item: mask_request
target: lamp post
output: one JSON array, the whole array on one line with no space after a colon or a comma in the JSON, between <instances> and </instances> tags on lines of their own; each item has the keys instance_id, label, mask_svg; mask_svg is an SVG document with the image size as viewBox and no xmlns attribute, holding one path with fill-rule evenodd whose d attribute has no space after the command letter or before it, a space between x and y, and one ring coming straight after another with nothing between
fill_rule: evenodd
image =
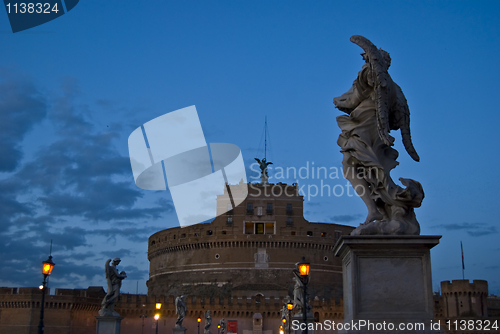
<instances>
[{"instance_id":1,"label":"lamp post","mask_svg":"<svg viewBox=\"0 0 500 334\"><path fill-rule=\"evenodd\" d=\"M285 327L282 327L287 325L286 324L287 321L285 316L283 319L282 317L282 326L281 326L280 326L283 333L285 333L286 329L285 331Z\"/></svg>"},{"instance_id":2,"label":"lamp post","mask_svg":"<svg viewBox=\"0 0 500 334\"><path fill-rule=\"evenodd\" d=\"M291 312L293 308L293 304L292 302L288 302L287 304L288 316L288 325L289 323L288 327L289 327L288 333L291 334L291 330L290 326L291 322Z\"/></svg>"},{"instance_id":3,"label":"lamp post","mask_svg":"<svg viewBox=\"0 0 500 334\"><path fill-rule=\"evenodd\" d=\"M144 332L144 319L147 318L147 315L145 311L144 312L144 308L143 310L143 314L140 315L140 317L142 320L142 325L141 334L145 333ZM144 304L143 304L142 305L143 309L146 305Z\"/></svg>"},{"instance_id":4,"label":"lamp post","mask_svg":"<svg viewBox=\"0 0 500 334\"><path fill-rule=\"evenodd\" d=\"M220 329L221 327L220 322L217 327L218 329L218 334L219 334Z\"/></svg>"},{"instance_id":5,"label":"lamp post","mask_svg":"<svg viewBox=\"0 0 500 334\"><path fill-rule=\"evenodd\" d=\"M200 334L200 329L201 317L199 317L197 318L198 326L198 334Z\"/></svg>"},{"instance_id":6,"label":"lamp post","mask_svg":"<svg viewBox=\"0 0 500 334\"><path fill-rule=\"evenodd\" d=\"M48 260L42 262L42 274L44 275L44 279L42 285L39 287L42 291L41 312L40 310L40 320L38 328L38 334L43 334L44 332L44 303L46 286L47 282L47 278L51 273L52 270L55 265L56 264L52 261L52 257L53 256L49 255Z\"/></svg>"},{"instance_id":7,"label":"lamp post","mask_svg":"<svg viewBox=\"0 0 500 334\"><path fill-rule=\"evenodd\" d=\"M158 334L158 321L160 317L159 309L160 310L162 306L162 303L161 302L157 302L156 304L156 308L157 312L154 317L154 318L156 321L156 332L154 333Z\"/></svg>"},{"instance_id":8,"label":"lamp post","mask_svg":"<svg viewBox=\"0 0 500 334\"><path fill-rule=\"evenodd\" d=\"M305 324L305 334L308 334L307 313L307 287L310 265L311 264L305 261L305 257L303 257L301 261L296 264L298 270L301 277L301 281L303 285L304 289L303 298L303 321Z\"/></svg>"}]
</instances>

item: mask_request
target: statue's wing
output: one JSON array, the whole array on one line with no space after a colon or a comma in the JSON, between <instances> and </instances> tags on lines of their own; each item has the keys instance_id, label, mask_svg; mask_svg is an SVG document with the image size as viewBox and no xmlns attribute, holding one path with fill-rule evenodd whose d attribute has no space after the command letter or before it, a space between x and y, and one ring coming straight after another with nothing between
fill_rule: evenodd
<instances>
[{"instance_id":1,"label":"statue's wing","mask_svg":"<svg viewBox=\"0 0 500 334\"><path fill-rule=\"evenodd\" d=\"M104 267L105 275L106 279L110 280L110 268L109 264L111 261L111 259L108 259L105 264L105 269Z\"/></svg>"},{"instance_id":2,"label":"statue's wing","mask_svg":"<svg viewBox=\"0 0 500 334\"><path fill-rule=\"evenodd\" d=\"M411 139L410 126L410 114L408 105L405 97L400 87L396 84L394 84L396 91L396 102L392 107L390 112L391 116L391 129L396 130L401 129L402 140L405 148L408 153L415 161L419 162L419 156L416 151L414 147Z\"/></svg>"},{"instance_id":3,"label":"statue's wing","mask_svg":"<svg viewBox=\"0 0 500 334\"><path fill-rule=\"evenodd\" d=\"M260 159L256 158L253 158L260 164L261 163Z\"/></svg>"},{"instance_id":4,"label":"statue's wing","mask_svg":"<svg viewBox=\"0 0 500 334\"><path fill-rule=\"evenodd\" d=\"M383 56L373 43L363 36L357 35L353 35L350 39L352 42L363 48L367 56L372 72L374 81L376 97L376 105L377 127L378 133L383 142L388 146L392 146L394 141L393 137L389 135L389 99L392 80L387 71L388 66L385 63Z\"/></svg>"}]
</instances>

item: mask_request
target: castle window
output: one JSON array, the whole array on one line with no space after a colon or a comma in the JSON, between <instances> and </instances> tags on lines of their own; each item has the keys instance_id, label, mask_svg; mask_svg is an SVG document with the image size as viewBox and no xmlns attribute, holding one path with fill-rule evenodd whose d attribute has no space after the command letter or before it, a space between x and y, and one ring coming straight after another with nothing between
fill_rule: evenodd
<instances>
[{"instance_id":1,"label":"castle window","mask_svg":"<svg viewBox=\"0 0 500 334\"><path fill-rule=\"evenodd\" d=\"M174 234L173 239L176 239L176 235L175 236Z\"/></svg>"},{"instance_id":2,"label":"castle window","mask_svg":"<svg viewBox=\"0 0 500 334\"><path fill-rule=\"evenodd\" d=\"M275 224L273 223L265 223L265 234L275 234Z\"/></svg>"},{"instance_id":3,"label":"castle window","mask_svg":"<svg viewBox=\"0 0 500 334\"><path fill-rule=\"evenodd\" d=\"M341 236L341 231L335 231L335 239L339 239Z\"/></svg>"},{"instance_id":4,"label":"castle window","mask_svg":"<svg viewBox=\"0 0 500 334\"><path fill-rule=\"evenodd\" d=\"M292 203L291 205L290 203L286 205L286 213L287 215L291 215L293 214Z\"/></svg>"},{"instance_id":5,"label":"castle window","mask_svg":"<svg viewBox=\"0 0 500 334\"><path fill-rule=\"evenodd\" d=\"M155 245L155 241L153 240L151 243L152 246Z\"/></svg>"},{"instance_id":6,"label":"castle window","mask_svg":"<svg viewBox=\"0 0 500 334\"><path fill-rule=\"evenodd\" d=\"M245 229L244 234L254 234L254 224L252 223L245 223Z\"/></svg>"},{"instance_id":7,"label":"castle window","mask_svg":"<svg viewBox=\"0 0 500 334\"><path fill-rule=\"evenodd\" d=\"M291 231L291 235L296 235L296 231Z\"/></svg>"},{"instance_id":8,"label":"castle window","mask_svg":"<svg viewBox=\"0 0 500 334\"><path fill-rule=\"evenodd\" d=\"M268 203L267 205L267 209L266 211L267 215L273 215L273 205L272 203Z\"/></svg>"},{"instance_id":9,"label":"castle window","mask_svg":"<svg viewBox=\"0 0 500 334\"><path fill-rule=\"evenodd\" d=\"M194 235L195 237L199 237L199 233L197 232L195 232Z\"/></svg>"},{"instance_id":10,"label":"castle window","mask_svg":"<svg viewBox=\"0 0 500 334\"><path fill-rule=\"evenodd\" d=\"M305 235L309 236L313 236L313 232L311 231L307 231L307 234Z\"/></svg>"},{"instance_id":11,"label":"castle window","mask_svg":"<svg viewBox=\"0 0 500 334\"><path fill-rule=\"evenodd\" d=\"M233 223L233 218L232 216L228 216L227 219L226 224L228 225L232 225Z\"/></svg>"},{"instance_id":12,"label":"castle window","mask_svg":"<svg viewBox=\"0 0 500 334\"><path fill-rule=\"evenodd\" d=\"M259 234L274 235L275 233L275 223L273 222L265 222L267 223L259 222L245 222L244 230L244 234Z\"/></svg>"},{"instance_id":13,"label":"castle window","mask_svg":"<svg viewBox=\"0 0 500 334\"><path fill-rule=\"evenodd\" d=\"M321 232L321 237L326 237L327 235L327 233L325 232Z\"/></svg>"},{"instance_id":14,"label":"castle window","mask_svg":"<svg viewBox=\"0 0 500 334\"><path fill-rule=\"evenodd\" d=\"M208 235L212 235L212 230L207 230L206 234Z\"/></svg>"},{"instance_id":15,"label":"castle window","mask_svg":"<svg viewBox=\"0 0 500 334\"><path fill-rule=\"evenodd\" d=\"M286 226L293 226L293 222L292 218L288 217L286 221Z\"/></svg>"},{"instance_id":16,"label":"castle window","mask_svg":"<svg viewBox=\"0 0 500 334\"><path fill-rule=\"evenodd\" d=\"M184 233L180 235L180 238L186 238L186 234Z\"/></svg>"},{"instance_id":17,"label":"castle window","mask_svg":"<svg viewBox=\"0 0 500 334\"><path fill-rule=\"evenodd\" d=\"M225 231L224 229L222 232L222 235L226 235L227 233L226 229Z\"/></svg>"},{"instance_id":18,"label":"castle window","mask_svg":"<svg viewBox=\"0 0 500 334\"><path fill-rule=\"evenodd\" d=\"M255 226L255 234L264 234L264 224L262 223L256 223Z\"/></svg>"},{"instance_id":19,"label":"castle window","mask_svg":"<svg viewBox=\"0 0 500 334\"><path fill-rule=\"evenodd\" d=\"M261 207L257 207L257 216L262 216L263 214L263 208Z\"/></svg>"},{"instance_id":20,"label":"castle window","mask_svg":"<svg viewBox=\"0 0 500 334\"><path fill-rule=\"evenodd\" d=\"M253 203L247 203L247 215L253 215L254 213L253 207Z\"/></svg>"}]
</instances>

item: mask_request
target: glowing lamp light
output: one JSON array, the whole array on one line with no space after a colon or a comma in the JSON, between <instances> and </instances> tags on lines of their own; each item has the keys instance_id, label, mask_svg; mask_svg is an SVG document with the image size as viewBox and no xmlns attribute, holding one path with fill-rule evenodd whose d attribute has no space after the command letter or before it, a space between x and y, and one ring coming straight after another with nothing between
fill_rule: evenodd
<instances>
[{"instance_id":1,"label":"glowing lamp light","mask_svg":"<svg viewBox=\"0 0 500 334\"><path fill-rule=\"evenodd\" d=\"M297 267L300 273L303 277L307 277L309 275L310 263L309 263L305 261L305 257L303 257L301 262L299 262L297 263Z\"/></svg>"},{"instance_id":2,"label":"glowing lamp light","mask_svg":"<svg viewBox=\"0 0 500 334\"><path fill-rule=\"evenodd\" d=\"M283 324L286 324L286 319L284 317L282 320Z\"/></svg>"},{"instance_id":3,"label":"glowing lamp light","mask_svg":"<svg viewBox=\"0 0 500 334\"><path fill-rule=\"evenodd\" d=\"M219 330L221 327L219 323L217 327Z\"/></svg>"},{"instance_id":4,"label":"glowing lamp light","mask_svg":"<svg viewBox=\"0 0 500 334\"><path fill-rule=\"evenodd\" d=\"M156 308L157 310L161 309L162 305L162 303L156 303Z\"/></svg>"},{"instance_id":5,"label":"glowing lamp light","mask_svg":"<svg viewBox=\"0 0 500 334\"><path fill-rule=\"evenodd\" d=\"M287 303L287 308L288 310L292 310L293 308L293 303Z\"/></svg>"},{"instance_id":6,"label":"glowing lamp light","mask_svg":"<svg viewBox=\"0 0 500 334\"><path fill-rule=\"evenodd\" d=\"M199 316L197 319L198 324L199 323L201 322L201 318Z\"/></svg>"},{"instance_id":7,"label":"glowing lamp light","mask_svg":"<svg viewBox=\"0 0 500 334\"><path fill-rule=\"evenodd\" d=\"M39 287L40 290L43 290L44 286L42 283Z\"/></svg>"},{"instance_id":8,"label":"glowing lamp light","mask_svg":"<svg viewBox=\"0 0 500 334\"><path fill-rule=\"evenodd\" d=\"M43 260L42 271L43 275L49 276L50 275L52 270L55 265L55 264L52 260L52 256L49 256L48 260L44 261Z\"/></svg>"},{"instance_id":9,"label":"glowing lamp light","mask_svg":"<svg viewBox=\"0 0 500 334\"><path fill-rule=\"evenodd\" d=\"M154 315L154 319L157 320L161 317L160 316L158 313Z\"/></svg>"}]
</instances>

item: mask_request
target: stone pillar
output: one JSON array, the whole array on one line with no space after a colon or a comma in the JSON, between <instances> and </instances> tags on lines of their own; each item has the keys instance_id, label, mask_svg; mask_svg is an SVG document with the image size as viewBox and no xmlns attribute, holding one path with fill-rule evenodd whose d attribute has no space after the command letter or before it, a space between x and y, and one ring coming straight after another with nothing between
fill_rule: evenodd
<instances>
[{"instance_id":1,"label":"stone pillar","mask_svg":"<svg viewBox=\"0 0 500 334\"><path fill-rule=\"evenodd\" d=\"M187 329L188 328L182 327L177 327L177 326L173 328L173 334L185 334Z\"/></svg>"},{"instance_id":2,"label":"stone pillar","mask_svg":"<svg viewBox=\"0 0 500 334\"><path fill-rule=\"evenodd\" d=\"M96 316L97 321L96 328L96 334L120 334L120 325L121 321L123 318L121 317L107 316Z\"/></svg>"},{"instance_id":3,"label":"stone pillar","mask_svg":"<svg viewBox=\"0 0 500 334\"><path fill-rule=\"evenodd\" d=\"M306 319L306 323L304 324L303 314L301 313L297 314L292 317L292 333L295 334L304 334L305 332L305 326L307 326L308 331L307 329L308 334L314 334L315 330L315 320L311 312L309 312ZM294 332L293 328L293 324L297 324L299 326Z\"/></svg>"},{"instance_id":4,"label":"stone pillar","mask_svg":"<svg viewBox=\"0 0 500 334\"><path fill-rule=\"evenodd\" d=\"M342 258L343 282L344 323L358 324L358 328L351 328L345 333L372 333L385 323L386 332L390 332L389 324L393 324L398 333L437 333L430 330L433 318L433 302L430 255L430 249L437 245L441 236L386 236L382 235L370 236L363 235L359 236L342 236L335 246L334 255ZM425 324L424 330L419 330L415 327L411 330L402 330L397 327L401 324L405 326L411 323L413 327L416 322ZM370 323L374 328L369 327ZM360 326L364 322L365 326Z\"/></svg>"}]
</instances>

